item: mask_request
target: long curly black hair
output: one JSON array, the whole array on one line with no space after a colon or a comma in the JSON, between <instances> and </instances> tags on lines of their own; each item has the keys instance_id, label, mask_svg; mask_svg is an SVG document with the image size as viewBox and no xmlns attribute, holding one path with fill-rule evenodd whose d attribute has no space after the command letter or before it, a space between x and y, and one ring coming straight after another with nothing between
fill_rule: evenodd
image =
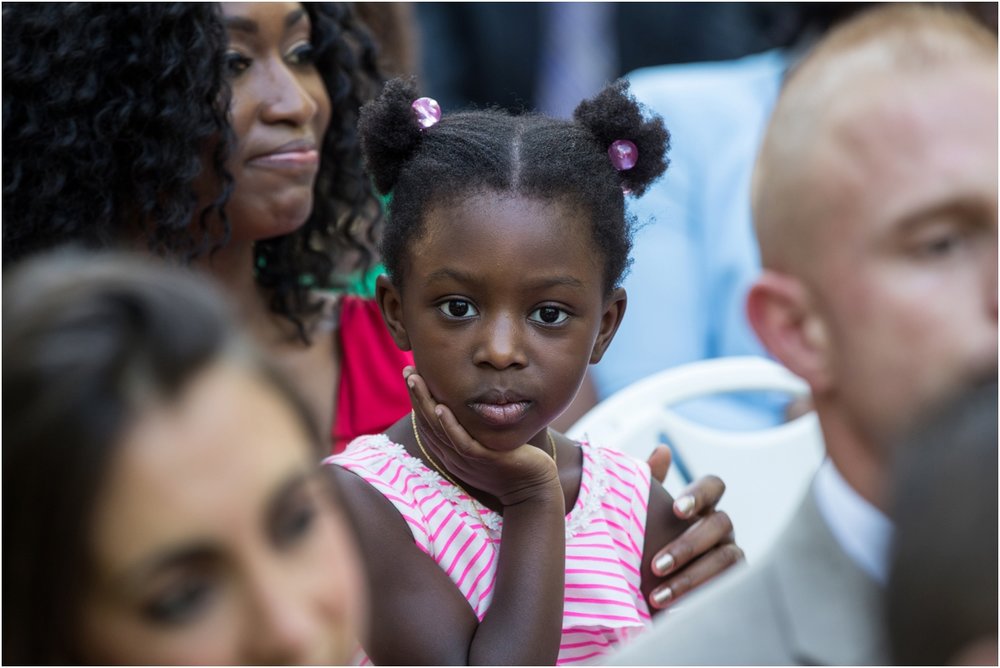
<instances>
[{"instance_id":1,"label":"long curly black hair","mask_svg":"<svg viewBox=\"0 0 1000 668\"><path fill-rule=\"evenodd\" d=\"M3 262L7 263L69 241L100 248L146 242L152 252L186 262L227 244L230 226L224 211L233 184L224 164L234 137L227 118L230 94L225 74L226 35L218 5L197 3L65 3L11 4L3 6ZM257 282L269 292L271 310L290 319L307 342L307 321L320 309L312 290L337 287L337 271L369 267L380 208L363 169L356 125L360 106L381 86L374 43L347 3L305 3L311 21L316 63L330 97L333 119L323 141L312 215L295 233L255 243ZM221 185L207 205L199 203L192 185L203 169L213 173Z\"/></svg>"},{"instance_id":2,"label":"long curly black hair","mask_svg":"<svg viewBox=\"0 0 1000 668\"><path fill-rule=\"evenodd\" d=\"M571 121L534 114L513 115L497 108L446 113L436 125L423 131L414 119L411 103L419 95L414 80L393 79L387 83L381 95L362 109L360 128L366 162L378 191L392 194L387 223L381 237L381 255L391 278L397 286L403 283L408 249L422 232L422 221L428 208L483 191L509 192L546 199L566 198L588 213L594 245L604 256L604 288L609 294L620 282L628 267L634 222L625 212L623 190L639 195L668 168L669 133L659 116L646 117L623 80L612 83L594 97L579 104ZM638 162L627 171L615 171L607 152L612 143L620 138L633 142L638 150Z\"/></svg>"}]
</instances>

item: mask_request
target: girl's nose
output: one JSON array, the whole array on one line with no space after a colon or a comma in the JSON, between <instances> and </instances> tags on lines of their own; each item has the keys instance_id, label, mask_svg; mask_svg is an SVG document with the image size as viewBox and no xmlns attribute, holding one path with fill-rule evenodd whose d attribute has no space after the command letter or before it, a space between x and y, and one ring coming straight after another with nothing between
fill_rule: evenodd
<instances>
[{"instance_id":1,"label":"girl's nose","mask_svg":"<svg viewBox=\"0 0 1000 668\"><path fill-rule=\"evenodd\" d=\"M483 337L474 354L474 363L478 365L488 365L500 370L512 367L523 367L527 365L527 359L524 343L523 333L516 318L505 316L499 316L484 322Z\"/></svg>"},{"instance_id":2,"label":"girl's nose","mask_svg":"<svg viewBox=\"0 0 1000 668\"><path fill-rule=\"evenodd\" d=\"M261 116L264 121L270 123L289 123L295 125L303 125L312 120L318 110L318 103L298 75L283 62L279 61L270 67L266 78L264 100L261 111Z\"/></svg>"}]
</instances>

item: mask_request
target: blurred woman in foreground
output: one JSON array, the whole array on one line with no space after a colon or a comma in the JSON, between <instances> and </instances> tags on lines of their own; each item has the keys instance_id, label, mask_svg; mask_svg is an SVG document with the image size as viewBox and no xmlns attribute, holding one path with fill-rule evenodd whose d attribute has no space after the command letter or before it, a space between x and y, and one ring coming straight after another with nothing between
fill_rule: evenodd
<instances>
[{"instance_id":1,"label":"blurred woman in foreground","mask_svg":"<svg viewBox=\"0 0 1000 668\"><path fill-rule=\"evenodd\" d=\"M202 280L148 260L120 256L60 254L27 262L3 280L3 611L3 663L153 664L344 663L350 658L364 613L359 560L329 480L321 475L317 460L327 445L299 394L239 337L222 298Z\"/></svg>"}]
</instances>

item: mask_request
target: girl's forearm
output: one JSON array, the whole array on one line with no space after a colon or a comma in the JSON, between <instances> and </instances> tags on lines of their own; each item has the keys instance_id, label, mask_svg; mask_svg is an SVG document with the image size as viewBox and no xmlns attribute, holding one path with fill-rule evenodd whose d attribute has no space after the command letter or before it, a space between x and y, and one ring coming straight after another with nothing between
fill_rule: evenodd
<instances>
[{"instance_id":1,"label":"girl's forearm","mask_svg":"<svg viewBox=\"0 0 1000 668\"><path fill-rule=\"evenodd\" d=\"M561 486L555 481L530 498L504 508L503 527L494 595L489 610L477 628L469 649L469 665L554 665L559 651L563 614L565 567L565 501Z\"/></svg>"}]
</instances>

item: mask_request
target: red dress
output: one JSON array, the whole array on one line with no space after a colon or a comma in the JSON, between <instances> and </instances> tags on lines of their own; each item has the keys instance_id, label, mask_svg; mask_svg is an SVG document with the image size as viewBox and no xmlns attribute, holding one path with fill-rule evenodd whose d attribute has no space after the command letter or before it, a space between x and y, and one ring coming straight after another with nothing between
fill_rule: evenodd
<instances>
[{"instance_id":1,"label":"red dress","mask_svg":"<svg viewBox=\"0 0 1000 668\"><path fill-rule=\"evenodd\" d=\"M408 392L401 373L404 366L413 365L412 352L399 350L392 338L375 301L353 296L345 296L341 298L339 324L341 351L341 369L334 423L332 430L332 452L340 453L352 439L362 435L381 433L411 410Z\"/></svg>"}]
</instances>

